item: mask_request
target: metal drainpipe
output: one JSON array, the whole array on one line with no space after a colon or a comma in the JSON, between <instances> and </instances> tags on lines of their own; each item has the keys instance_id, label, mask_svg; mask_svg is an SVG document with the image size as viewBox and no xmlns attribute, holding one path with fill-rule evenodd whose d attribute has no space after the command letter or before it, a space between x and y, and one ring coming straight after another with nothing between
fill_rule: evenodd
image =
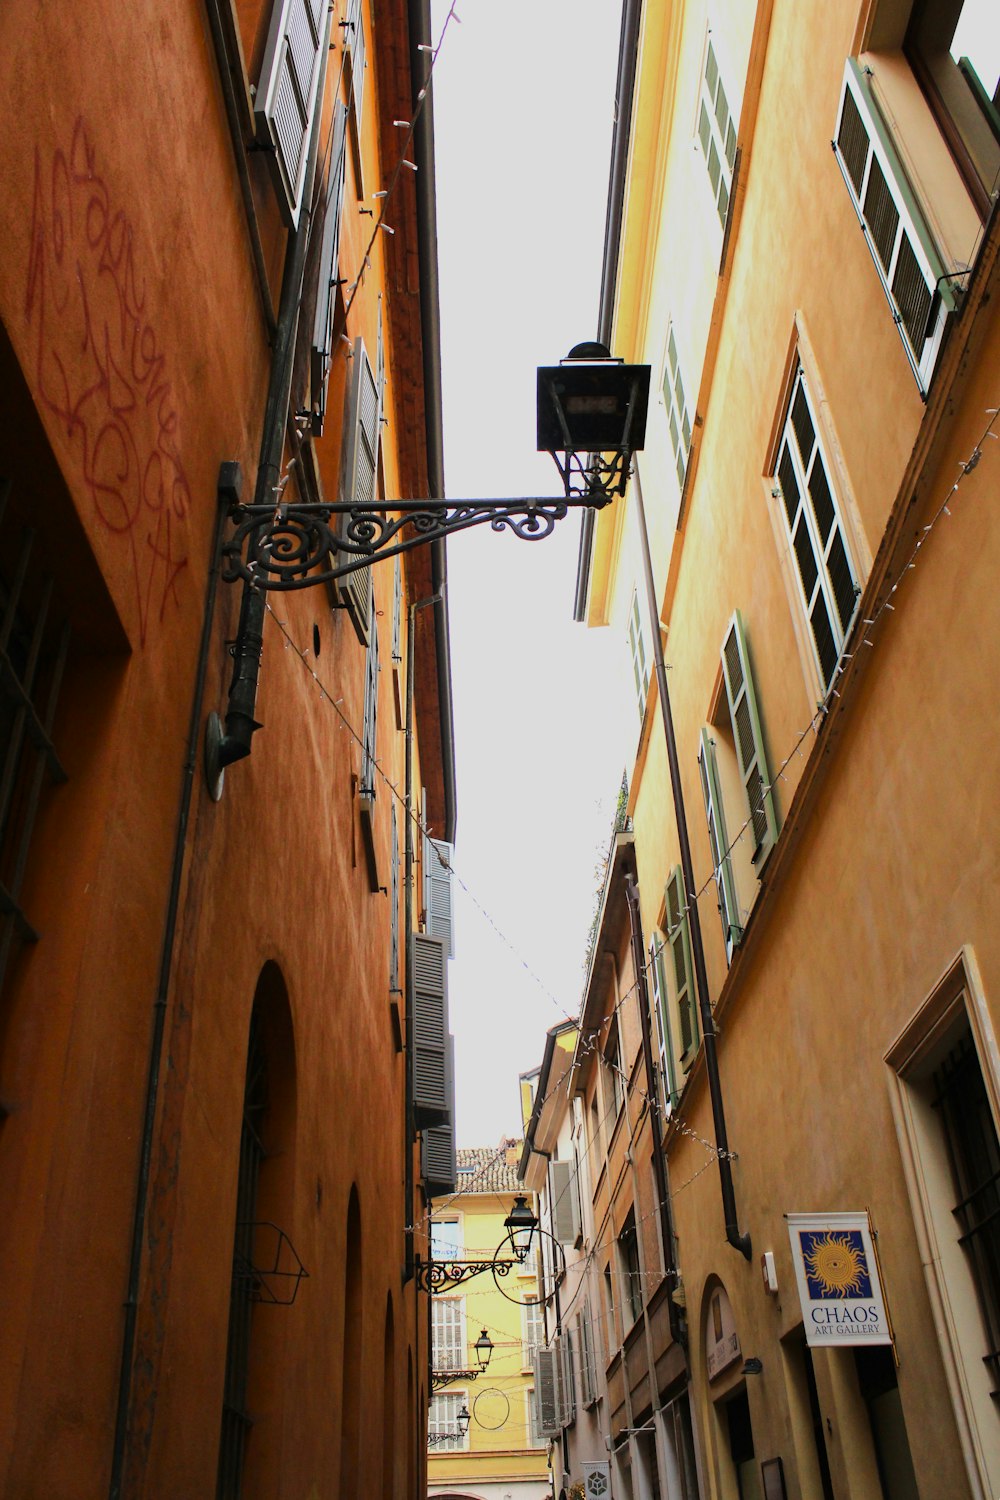
<instances>
[{"instance_id":1,"label":"metal drainpipe","mask_svg":"<svg viewBox=\"0 0 1000 1500\"><path fill-rule=\"evenodd\" d=\"M197 661L178 813L151 1036L138 1174L124 1312L124 1323L109 1491L110 1500L119 1500L125 1465L140 1281L168 994L170 985L186 840L196 772L200 764L201 724L226 512L220 492L212 540L199 652ZM239 498L239 465L227 463L220 474L220 490L227 479L233 487L224 499Z\"/></svg>"},{"instance_id":2,"label":"metal drainpipe","mask_svg":"<svg viewBox=\"0 0 1000 1500\"><path fill-rule=\"evenodd\" d=\"M311 136L298 225L292 232L284 268L253 504L266 504L273 494L280 476L292 379L296 336L312 216L311 204L321 135L322 109L317 105ZM217 759L220 770L250 754L253 733L261 727L254 717L263 643L267 594L244 583L237 634L233 650L234 663L225 722L225 732L218 745ZM317 98L323 100L328 59L331 14L327 17Z\"/></svg>"},{"instance_id":3,"label":"metal drainpipe","mask_svg":"<svg viewBox=\"0 0 1000 1500\"><path fill-rule=\"evenodd\" d=\"M405 734L404 907L406 996L405 1015L405 1117L404 1121L405 1215L405 1255L403 1284L413 1278L415 1261L413 1219L415 1186L413 1162L413 1147L416 1134L414 1118L412 1065L413 1053L413 1026L412 999L409 986L412 962L414 920L414 839L413 736L415 645L415 616L419 609L440 605L442 595L440 591L410 605L408 610Z\"/></svg>"},{"instance_id":4,"label":"metal drainpipe","mask_svg":"<svg viewBox=\"0 0 1000 1500\"><path fill-rule=\"evenodd\" d=\"M688 906L689 930L700 1012L705 1059L719 1162L720 1181L727 1242L749 1261L752 1253L750 1235L739 1230L716 1046L716 1035L710 1001L704 953L683 798L681 779L663 655L660 627L638 462L634 464L633 483L657 683L668 759L682 874Z\"/></svg>"},{"instance_id":5,"label":"metal drainpipe","mask_svg":"<svg viewBox=\"0 0 1000 1500\"><path fill-rule=\"evenodd\" d=\"M637 981L643 1053L653 1146L654 1177L659 1201L660 1218L666 1275L676 1284L677 1270L673 1256L674 1238L657 1098L650 1031L648 991L646 980L645 959L637 883L634 874L628 873L625 880L626 897L629 911L633 960ZM679 1311L671 1296L668 1300L671 1333L677 1343L681 1343Z\"/></svg>"}]
</instances>

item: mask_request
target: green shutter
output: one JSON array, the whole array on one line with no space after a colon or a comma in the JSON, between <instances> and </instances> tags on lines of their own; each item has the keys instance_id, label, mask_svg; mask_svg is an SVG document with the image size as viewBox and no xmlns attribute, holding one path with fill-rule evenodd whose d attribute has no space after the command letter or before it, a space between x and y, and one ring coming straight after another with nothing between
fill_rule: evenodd
<instances>
[{"instance_id":1,"label":"green shutter","mask_svg":"<svg viewBox=\"0 0 1000 1500\"><path fill-rule=\"evenodd\" d=\"M715 747L708 730L704 728L701 733L701 747L699 762L709 833L712 860L718 895L718 903L726 946L727 962L742 937L742 932L731 860L729 853L722 798L715 753Z\"/></svg>"},{"instance_id":2,"label":"green shutter","mask_svg":"<svg viewBox=\"0 0 1000 1500\"><path fill-rule=\"evenodd\" d=\"M678 1099L675 1074L675 1059L668 1003L668 994L663 956L664 945L657 932L650 943L651 968L653 985L653 998L660 1062L662 1097L665 1115L673 1108Z\"/></svg>"},{"instance_id":3,"label":"green shutter","mask_svg":"<svg viewBox=\"0 0 1000 1500\"><path fill-rule=\"evenodd\" d=\"M672 955L673 981L680 1027L682 1064L689 1065L700 1041L687 909L681 869L678 865L674 870L667 884L665 896L668 928L667 936Z\"/></svg>"},{"instance_id":4,"label":"green shutter","mask_svg":"<svg viewBox=\"0 0 1000 1500\"><path fill-rule=\"evenodd\" d=\"M777 839L777 820L745 632L741 614L737 610L730 624L722 651L723 669L736 749L744 785L754 838L753 863L760 863Z\"/></svg>"}]
</instances>

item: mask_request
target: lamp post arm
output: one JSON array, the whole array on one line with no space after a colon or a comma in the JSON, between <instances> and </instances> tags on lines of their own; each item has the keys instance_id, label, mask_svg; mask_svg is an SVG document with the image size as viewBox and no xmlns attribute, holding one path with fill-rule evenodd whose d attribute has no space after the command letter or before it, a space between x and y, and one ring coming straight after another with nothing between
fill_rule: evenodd
<instances>
[{"instance_id":1,"label":"lamp post arm","mask_svg":"<svg viewBox=\"0 0 1000 1500\"><path fill-rule=\"evenodd\" d=\"M228 581L242 580L263 591L290 591L337 581L376 562L486 523L495 531L509 530L522 540L538 541L550 535L569 510L594 506L594 495L567 497L521 497L495 500L469 499L446 500L434 499L394 500L375 505L340 502L257 504L236 507L231 515L236 527L224 546L224 578Z\"/></svg>"}]
</instances>

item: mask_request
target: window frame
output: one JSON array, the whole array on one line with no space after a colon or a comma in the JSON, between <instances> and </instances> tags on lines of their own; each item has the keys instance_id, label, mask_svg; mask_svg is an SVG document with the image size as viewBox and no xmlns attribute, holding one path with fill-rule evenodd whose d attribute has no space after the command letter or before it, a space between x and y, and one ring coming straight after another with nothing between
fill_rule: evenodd
<instances>
[{"instance_id":1,"label":"window frame","mask_svg":"<svg viewBox=\"0 0 1000 1500\"><path fill-rule=\"evenodd\" d=\"M428 1439L441 1433L457 1431L458 1414L468 1399L468 1390L432 1392L428 1406ZM457 1442L433 1444L436 1451L447 1452L467 1451L469 1447L469 1434L468 1429ZM438 1417L435 1412L444 1409L453 1411L453 1415Z\"/></svg>"},{"instance_id":2,"label":"window frame","mask_svg":"<svg viewBox=\"0 0 1000 1500\"><path fill-rule=\"evenodd\" d=\"M640 724L644 722L651 682L650 655L647 645L645 626L639 602L638 588L634 587L628 616L627 633L635 694Z\"/></svg>"},{"instance_id":3,"label":"window frame","mask_svg":"<svg viewBox=\"0 0 1000 1500\"><path fill-rule=\"evenodd\" d=\"M859 569L852 544L852 534L847 524L825 436L799 347L794 353L770 468L770 494L778 516L779 532L788 551L790 572L794 575L794 587L810 656L824 700L834 684L858 614L862 592ZM842 617L828 563L835 537L839 537L854 592L854 608L845 623ZM819 461L834 518L826 542L819 537L810 482ZM821 597L836 656L827 674L820 652L812 615ZM794 421L795 402L801 390L813 431L813 442L808 461L803 461ZM796 539L800 524L804 529L817 575L807 596ZM781 476L783 456L787 451L797 489L796 503L791 518Z\"/></svg>"},{"instance_id":4,"label":"window frame","mask_svg":"<svg viewBox=\"0 0 1000 1500\"><path fill-rule=\"evenodd\" d=\"M969 1317L970 1305L979 1313L978 1290L956 1235L950 1191L939 1192L948 1162L940 1121L930 1121L931 1108L919 1097L937 1050L956 1031L967 1026L978 1060L995 1127L1000 1135L1000 1079L996 1073L997 1039L973 950L966 944L956 954L922 1004L884 1054L887 1083L903 1170L942 1364L972 1492L995 1495L1000 1489L1000 1444L997 1440L995 1402L989 1392L989 1376L975 1346L984 1337L980 1317Z\"/></svg>"},{"instance_id":5,"label":"window frame","mask_svg":"<svg viewBox=\"0 0 1000 1500\"><path fill-rule=\"evenodd\" d=\"M466 1299L464 1295L458 1296L435 1294L431 1299L431 1357L434 1371L458 1371L468 1368L468 1344ZM438 1323L444 1323L446 1313L451 1322L447 1328L440 1327Z\"/></svg>"},{"instance_id":6,"label":"window frame","mask_svg":"<svg viewBox=\"0 0 1000 1500\"><path fill-rule=\"evenodd\" d=\"M725 810L716 755L716 748L710 729L703 727L698 758L700 777L705 807L711 857L727 963L731 961L734 950L742 940L743 932L735 876L726 824Z\"/></svg>"},{"instance_id":7,"label":"window frame","mask_svg":"<svg viewBox=\"0 0 1000 1500\"><path fill-rule=\"evenodd\" d=\"M670 1118L679 1097L676 1076L676 1065L669 1011L669 994L664 953L669 944L658 929L652 933L649 946L651 983L650 990L658 1054L660 1102L664 1121Z\"/></svg>"},{"instance_id":8,"label":"window frame","mask_svg":"<svg viewBox=\"0 0 1000 1500\"><path fill-rule=\"evenodd\" d=\"M863 233L906 354L922 396L926 399L944 338L948 315L958 307L958 294L947 278L948 273L876 100L864 67L853 57L847 57L837 111L835 133L831 142L836 160ZM896 293L896 285L904 267L900 266L905 241L931 299L926 320L926 335L917 348ZM867 205L876 163L897 216L886 266L878 243L879 221L886 209L883 198L881 214L868 214ZM868 142L858 181L843 148L845 110L850 97Z\"/></svg>"}]
</instances>

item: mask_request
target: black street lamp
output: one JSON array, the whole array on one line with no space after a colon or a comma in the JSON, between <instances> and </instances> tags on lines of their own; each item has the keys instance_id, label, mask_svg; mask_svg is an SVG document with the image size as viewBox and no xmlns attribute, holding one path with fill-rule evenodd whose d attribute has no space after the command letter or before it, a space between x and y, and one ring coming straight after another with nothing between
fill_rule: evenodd
<instances>
[{"instance_id":1,"label":"black street lamp","mask_svg":"<svg viewBox=\"0 0 1000 1500\"><path fill-rule=\"evenodd\" d=\"M508 1237L518 1264L524 1264L530 1250L531 1240L534 1232L538 1227L539 1222L527 1203L526 1197L518 1196L510 1213L504 1221L504 1226L508 1232Z\"/></svg>"},{"instance_id":2,"label":"black street lamp","mask_svg":"<svg viewBox=\"0 0 1000 1500\"><path fill-rule=\"evenodd\" d=\"M510 530L523 539L538 540L549 535L570 509L601 508L625 490L633 454L643 448L651 367L624 364L599 343L577 345L558 366L538 368L537 377L537 449L551 453L563 480L564 497L527 497L497 500L392 499L377 503L284 501L280 492L272 504L229 504L235 530L223 546L226 581L243 580L257 591L293 591L337 580L377 561L487 522L495 531Z\"/></svg>"}]
</instances>

